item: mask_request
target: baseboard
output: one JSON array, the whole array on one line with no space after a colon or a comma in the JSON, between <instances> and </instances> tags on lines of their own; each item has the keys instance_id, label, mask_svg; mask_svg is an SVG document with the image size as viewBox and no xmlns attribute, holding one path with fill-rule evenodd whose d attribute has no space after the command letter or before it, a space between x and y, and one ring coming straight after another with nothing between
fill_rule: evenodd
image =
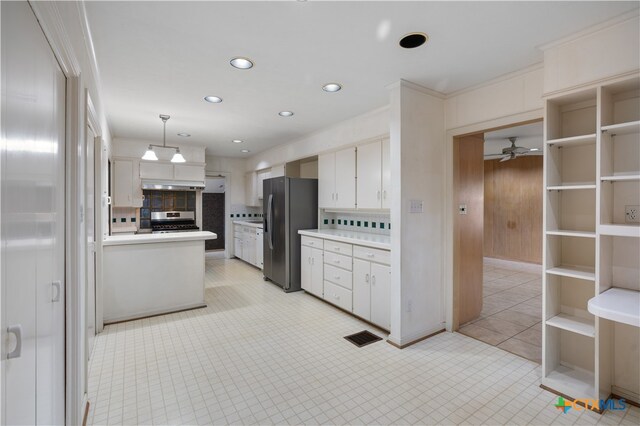
<instances>
[{"instance_id":1,"label":"baseboard","mask_svg":"<svg viewBox=\"0 0 640 426\"><path fill-rule=\"evenodd\" d=\"M200 303L194 304L186 305L166 310L156 311L144 313L139 316L129 317L123 317L114 319L104 320L104 325L108 325L120 323L137 320L144 319L167 314L174 313L182 312L191 310L203 308L207 307L207 303Z\"/></svg>"},{"instance_id":2,"label":"baseboard","mask_svg":"<svg viewBox=\"0 0 640 426\"><path fill-rule=\"evenodd\" d=\"M90 402L88 399L85 404L85 408L82 422L82 426L86 426L87 424L88 417L90 406Z\"/></svg>"},{"instance_id":3,"label":"baseboard","mask_svg":"<svg viewBox=\"0 0 640 426\"><path fill-rule=\"evenodd\" d=\"M444 327L436 330L435 331L431 330L418 336L411 336L407 338L403 341L399 341L391 336L387 340L388 343L395 347L399 349L403 349L434 336L446 331Z\"/></svg>"},{"instance_id":4,"label":"baseboard","mask_svg":"<svg viewBox=\"0 0 640 426\"><path fill-rule=\"evenodd\" d=\"M540 264L530 263L519 261L508 260L488 257L483 257L484 264L497 267L508 268L512 268L520 270L524 272L538 273L542 273L542 265Z\"/></svg>"},{"instance_id":5,"label":"baseboard","mask_svg":"<svg viewBox=\"0 0 640 426\"><path fill-rule=\"evenodd\" d=\"M613 396L618 399L623 399L630 404L635 406L640 407L640 396L638 393L613 385L611 389Z\"/></svg>"}]
</instances>

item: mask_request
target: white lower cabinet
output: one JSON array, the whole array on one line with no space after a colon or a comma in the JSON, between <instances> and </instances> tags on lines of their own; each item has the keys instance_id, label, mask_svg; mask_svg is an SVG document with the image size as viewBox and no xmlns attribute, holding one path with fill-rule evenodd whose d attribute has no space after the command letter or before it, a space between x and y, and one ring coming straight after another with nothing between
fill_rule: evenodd
<instances>
[{"instance_id":1,"label":"white lower cabinet","mask_svg":"<svg viewBox=\"0 0 640 426\"><path fill-rule=\"evenodd\" d=\"M301 285L304 290L319 297L323 297L323 250L303 245L301 247Z\"/></svg>"},{"instance_id":2,"label":"white lower cabinet","mask_svg":"<svg viewBox=\"0 0 640 426\"><path fill-rule=\"evenodd\" d=\"M302 235L301 260L302 288L306 291L324 299L324 300L384 329L390 330L390 285L391 279L390 254L388 250L377 249L359 245L320 239Z\"/></svg>"},{"instance_id":3,"label":"white lower cabinet","mask_svg":"<svg viewBox=\"0 0 640 426\"><path fill-rule=\"evenodd\" d=\"M252 265L263 269L263 232L262 228L258 228L236 224L234 227L234 253L236 257Z\"/></svg>"}]
</instances>

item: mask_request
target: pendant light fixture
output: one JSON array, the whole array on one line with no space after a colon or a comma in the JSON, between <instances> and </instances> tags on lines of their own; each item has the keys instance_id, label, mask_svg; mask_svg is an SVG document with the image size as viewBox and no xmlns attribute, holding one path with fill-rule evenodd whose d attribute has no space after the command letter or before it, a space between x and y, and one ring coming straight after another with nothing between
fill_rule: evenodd
<instances>
[{"instance_id":1,"label":"pendant light fixture","mask_svg":"<svg viewBox=\"0 0 640 426\"><path fill-rule=\"evenodd\" d=\"M142 157L143 160L157 161L158 158L153 149L153 147L166 148L174 149L175 153L172 158L170 162L177 163L182 163L187 162L183 156L180 152L179 147L170 146L166 146L166 122L170 119L169 115L160 114L159 116L163 123L163 145L150 144L148 149Z\"/></svg>"}]
</instances>

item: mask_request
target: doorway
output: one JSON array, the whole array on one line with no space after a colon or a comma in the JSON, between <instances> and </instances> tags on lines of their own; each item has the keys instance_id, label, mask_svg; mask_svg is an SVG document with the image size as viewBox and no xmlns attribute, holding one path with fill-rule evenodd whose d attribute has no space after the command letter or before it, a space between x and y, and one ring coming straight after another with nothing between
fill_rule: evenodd
<instances>
[{"instance_id":1,"label":"doorway","mask_svg":"<svg viewBox=\"0 0 640 426\"><path fill-rule=\"evenodd\" d=\"M212 232L217 234L217 239L209 240L205 241L205 249L210 258L212 255L219 254L222 258L226 247L225 228L225 220L227 215L225 213L227 185L225 176L221 175L219 176L207 176L205 182L205 188L202 193L202 230Z\"/></svg>"},{"instance_id":2,"label":"doorway","mask_svg":"<svg viewBox=\"0 0 640 426\"><path fill-rule=\"evenodd\" d=\"M455 199L458 210L455 225L454 312L461 333L501 348L537 362L541 361L541 325L542 197L543 193L542 170L543 137L541 121L462 136L454 140L454 161L456 166L454 176Z\"/></svg>"}]
</instances>

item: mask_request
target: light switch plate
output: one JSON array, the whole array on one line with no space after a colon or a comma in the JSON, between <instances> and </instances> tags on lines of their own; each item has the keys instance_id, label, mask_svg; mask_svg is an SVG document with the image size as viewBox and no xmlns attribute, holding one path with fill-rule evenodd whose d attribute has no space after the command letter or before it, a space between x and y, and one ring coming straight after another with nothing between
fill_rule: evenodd
<instances>
[{"instance_id":1,"label":"light switch plate","mask_svg":"<svg viewBox=\"0 0 640 426\"><path fill-rule=\"evenodd\" d=\"M423 213L423 201L421 200L410 200L410 213Z\"/></svg>"}]
</instances>

